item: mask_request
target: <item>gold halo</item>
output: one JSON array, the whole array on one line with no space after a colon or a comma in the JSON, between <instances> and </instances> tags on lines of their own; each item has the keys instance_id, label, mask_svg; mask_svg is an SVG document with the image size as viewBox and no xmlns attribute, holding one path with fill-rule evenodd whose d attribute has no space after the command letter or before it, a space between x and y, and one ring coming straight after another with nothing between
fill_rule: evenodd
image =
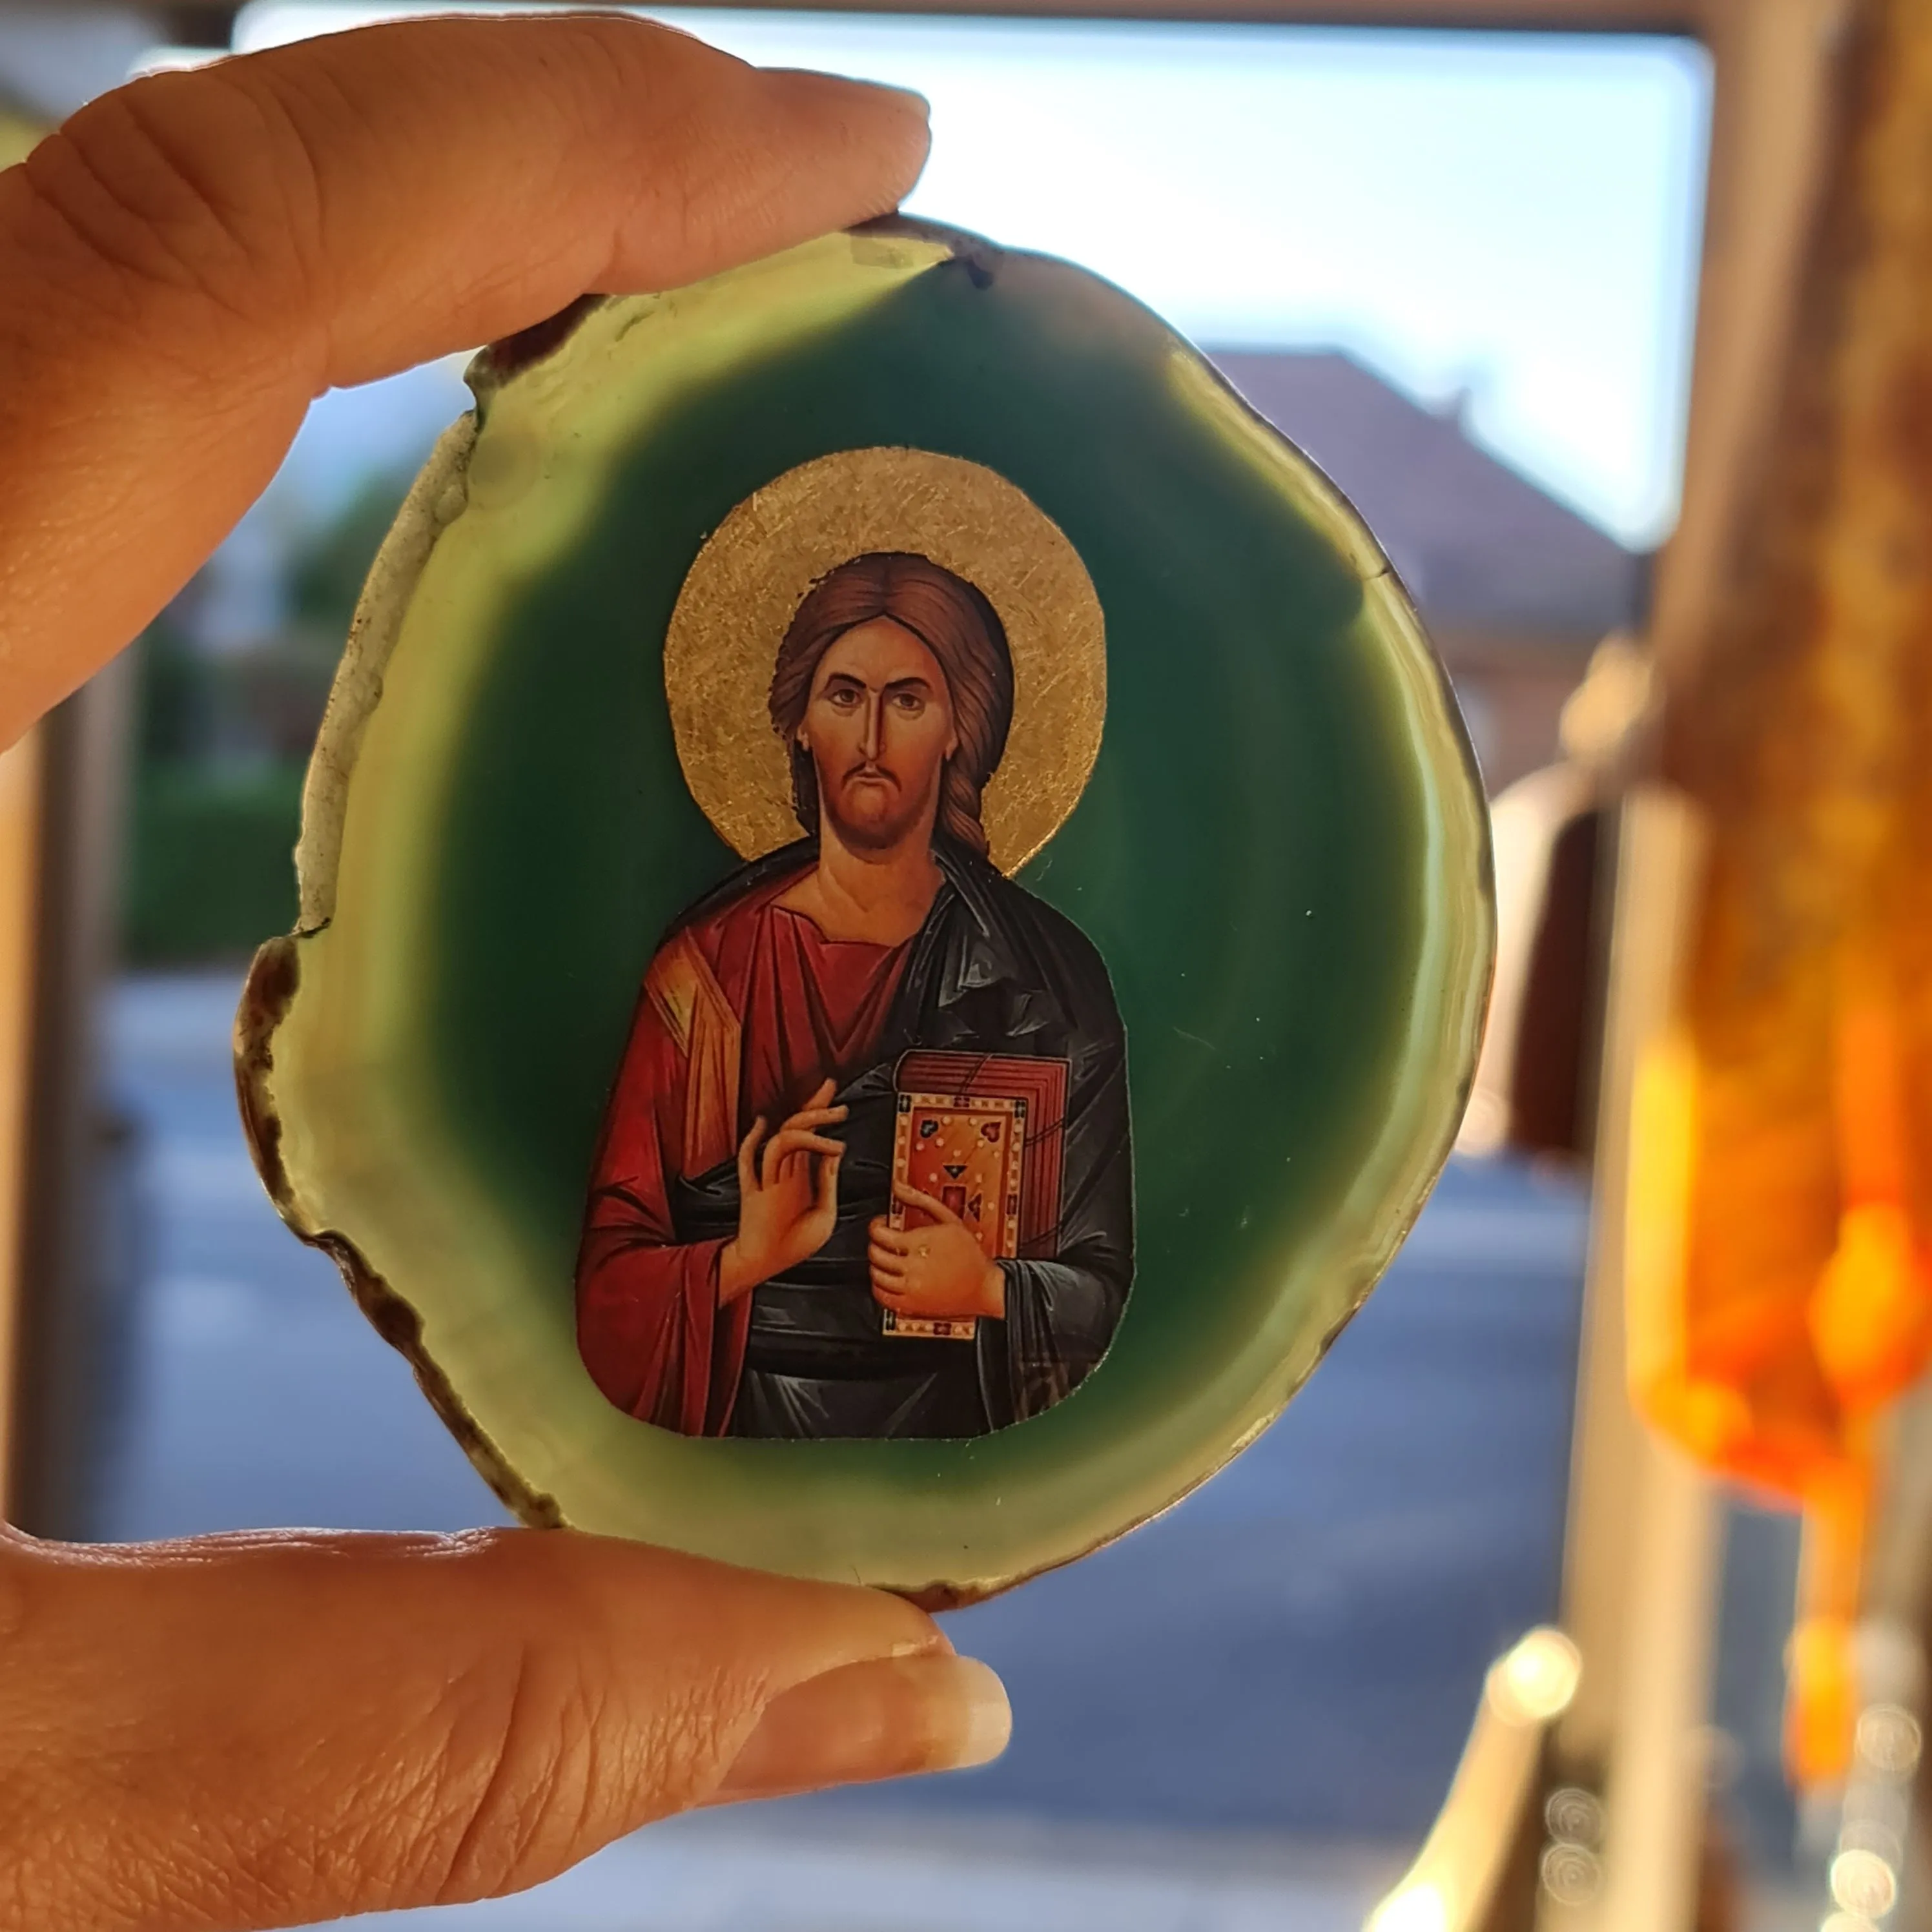
<instances>
[{"instance_id":1,"label":"gold halo","mask_svg":"<svg viewBox=\"0 0 1932 1932\"><path fill-rule=\"evenodd\" d=\"M1020 489L989 469L964 460L913 448L874 447L837 452L789 470L738 504L703 545L683 584L665 636L664 676L677 754L692 795L718 832L742 857L756 858L800 837L785 751L769 724L766 698L778 647L796 608L814 583L838 564L868 551L900 550L919 554L974 584L992 602L1006 627L1016 678L1015 714L1004 757L985 790L982 816L994 863L1010 874L1046 846L1077 803L1097 758L1106 701L1104 624L1099 600L1084 565L1067 538Z\"/></svg>"}]
</instances>

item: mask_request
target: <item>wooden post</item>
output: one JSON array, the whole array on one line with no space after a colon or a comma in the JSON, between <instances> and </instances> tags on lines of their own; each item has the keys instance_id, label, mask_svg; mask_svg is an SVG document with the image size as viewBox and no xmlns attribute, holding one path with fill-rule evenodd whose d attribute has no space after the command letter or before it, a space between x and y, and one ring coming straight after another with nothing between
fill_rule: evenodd
<instances>
[{"instance_id":1,"label":"wooden post","mask_svg":"<svg viewBox=\"0 0 1932 1932\"><path fill-rule=\"evenodd\" d=\"M28 1140L32 1073L41 830L42 740L36 730L0 755L0 1496L12 1501L17 1433L20 1322L27 1246Z\"/></svg>"},{"instance_id":2,"label":"wooden post","mask_svg":"<svg viewBox=\"0 0 1932 1932\"><path fill-rule=\"evenodd\" d=\"M4 1466L8 1520L38 1534L86 1534L97 1442L107 1420L100 1403L104 1262L98 1209L106 1122L96 1052L100 1000L115 951L132 662L124 656L40 723L0 808L0 1136L14 1135L13 1160L0 1142L0 1228L10 1238L1 1261L8 1343Z\"/></svg>"}]
</instances>

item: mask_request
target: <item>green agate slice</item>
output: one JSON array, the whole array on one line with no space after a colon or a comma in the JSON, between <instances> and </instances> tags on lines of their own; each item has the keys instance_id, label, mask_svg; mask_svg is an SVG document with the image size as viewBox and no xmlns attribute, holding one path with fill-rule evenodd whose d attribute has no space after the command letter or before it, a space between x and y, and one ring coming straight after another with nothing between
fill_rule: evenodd
<instances>
[{"instance_id":1,"label":"green agate slice","mask_svg":"<svg viewBox=\"0 0 1932 1932\"><path fill-rule=\"evenodd\" d=\"M1176 1501L1254 1438L1282 1408L1388 1263L1446 1157L1472 1071L1492 951L1486 810L1444 676L1388 562L1335 489L1153 314L1069 265L896 219L659 296L593 299L477 358L475 412L446 433L372 570L310 771L299 850L300 923L257 955L237 1024L242 1108L264 1182L295 1232L326 1250L496 1492L524 1520L637 1538L785 1573L882 1585L934 1606L974 1600L1093 1550Z\"/></svg>"}]
</instances>

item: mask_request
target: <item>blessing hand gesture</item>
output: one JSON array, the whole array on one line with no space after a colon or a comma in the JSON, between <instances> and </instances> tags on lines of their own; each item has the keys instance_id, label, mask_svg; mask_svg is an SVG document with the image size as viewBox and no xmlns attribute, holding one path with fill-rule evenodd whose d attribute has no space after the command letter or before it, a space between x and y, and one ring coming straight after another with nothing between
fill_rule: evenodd
<instances>
[{"instance_id":1,"label":"blessing hand gesture","mask_svg":"<svg viewBox=\"0 0 1932 1932\"><path fill-rule=\"evenodd\" d=\"M902 1204L921 1210L933 1225L896 1230L885 1216L870 1222L868 1252L874 1299L896 1313L922 1318L1004 1318L1006 1276L997 1262L987 1258L975 1235L960 1216L935 1198L902 1181L894 1181L894 1196Z\"/></svg>"},{"instance_id":2,"label":"blessing hand gesture","mask_svg":"<svg viewBox=\"0 0 1932 1932\"><path fill-rule=\"evenodd\" d=\"M835 1084L828 1078L804 1107L789 1117L767 1141L766 1120L757 1119L737 1151L740 1198L738 1233L721 1254L718 1276L719 1303L723 1305L818 1252L831 1235L838 1213L838 1174L844 1144L818 1130L844 1120L848 1108L830 1104Z\"/></svg>"}]
</instances>

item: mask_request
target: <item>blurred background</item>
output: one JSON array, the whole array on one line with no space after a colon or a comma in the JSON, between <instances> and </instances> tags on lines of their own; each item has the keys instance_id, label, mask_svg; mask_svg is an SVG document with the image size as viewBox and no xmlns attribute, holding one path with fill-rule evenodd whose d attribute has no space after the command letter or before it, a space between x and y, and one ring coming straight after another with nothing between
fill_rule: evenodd
<instances>
[{"instance_id":1,"label":"blurred background","mask_svg":"<svg viewBox=\"0 0 1932 1932\"><path fill-rule=\"evenodd\" d=\"M1280 18L1041 18L696 9L656 14L762 63L822 66L916 86L934 104L934 154L910 210L1093 267L1164 314L1354 500L1415 596L1450 672L1494 801L1505 931L1497 1022L1461 1149L1388 1278L1279 1424L1186 1504L1096 1557L952 1619L954 1640L1000 1669L1017 1712L1012 1750L986 1772L665 1825L525 1899L416 1916L452 1928L772 1932L1356 1928L1388 1898L1442 1813L1496 1660L1538 1625L1576 1636L1598 1700L1516 1713L1538 1767L1490 1825L1501 1876L1484 1893L1396 1890L1382 1932L1586 1925L1641 1932L1868 1927L1828 1903L1836 1822L1793 1798L1781 1756L1784 1662L1799 1562L1796 1516L1678 1474L1643 1490L1613 1321L1585 1286L1615 1262L1591 1206L1610 983L1616 761L1649 702L1646 646L1690 609L1745 446L1735 433L1766 291L1786 302L1826 6L1419 4L1275 8ZM20 1226L11 1490L15 1517L46 1533L107 1540L278 1524L445 1528L501 1520L499 1508L320 1257L282 1229L253 1175L235 1116L229 1028L250 952L291 922L300 778L364 574L418 464L468 398L458 360L318 400L280 476L207 566L116 667L0 768L0 892L22 915L0 971L0 1028L28 1073ZM400 10L260 0L244 6L0 5L0 157L130 74L334 31ZM1652 1762L1668 1817L1628 1828L1664 1876L1632 1892L1602 1868L1604 1812ZM1585 1628L1622 1633L1658 1618L1657 1673L1597 1667ZM25 845L8 844L14 796L39 801ZM1690 478L1694 356L1706 452ZM1750 197L1751 152L1784 153Z\"/></svg>"}]
</instances>

